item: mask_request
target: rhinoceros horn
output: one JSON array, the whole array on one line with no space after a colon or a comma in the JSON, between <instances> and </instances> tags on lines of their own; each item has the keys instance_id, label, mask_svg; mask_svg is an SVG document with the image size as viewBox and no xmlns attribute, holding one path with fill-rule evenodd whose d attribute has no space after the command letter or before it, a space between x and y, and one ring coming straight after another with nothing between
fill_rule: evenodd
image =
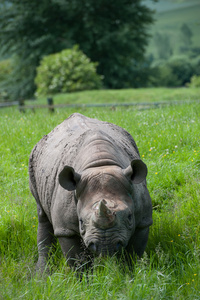
<instances>
[{"instance_id":1,"label":"rhinoceros horn","mask_svg":"<svg viewBox=\"0 0 200 300\"><path fill-rule=\"evenodd\" d=\"M98 208L94 213L93 217L93 221L96 227L103 229L109 228L113 226L115 222L116 217L115 212L113 212L108 208L106 204L107 204L106 200L102 199L99 203Z\"/></svg>"}]
</instances>

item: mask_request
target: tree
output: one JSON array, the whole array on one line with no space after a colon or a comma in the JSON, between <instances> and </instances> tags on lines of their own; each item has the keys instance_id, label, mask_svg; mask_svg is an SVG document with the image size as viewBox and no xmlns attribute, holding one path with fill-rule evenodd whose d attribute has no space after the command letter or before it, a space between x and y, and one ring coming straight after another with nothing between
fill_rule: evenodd
<instances>
[{"instance_id":1,"label":"tree","mask_svg":"<svg viewBox=\"0 0 200 300\"><path fill-rule=\"evenodd\" d=\"M166 34L161 34L157 32L156 33L154 37L154 41L157 51L159 60L160 59L167 59L171 56L173 52L171 47L170 40L169 36Z\"/></svg>"},{"instance_id":2,"label":"tree","mask_svg":"<svg viewBox=\"0 0 200 300\"><path fill-rule=\"evenodd\" d=\"M159 86L176 87L185 86L189 82L192 75L194 74L195 68L191 62L189 58L188 59L180 57L173 57L173 58L167 61L158 61L154 64L153 69L154 73L152 77L152 84L155 86Z\"/></svg>"},{"instance_id":3,"label":"tree","mask_svg":"<svg viewBox=\"0 0 200 300\"><path fill-rule=\"evenodd\" d=\"M36 0L32 1L22 0L2 0L2 8L0 12L0 45L3 51L15 56L15 69L10 84L11 90L15 98L19 98L30 97L35 92L34 78L36 74L36 67L43 56L50 54L55 53L67 48L71 48L75 44L79 44L81 50L93 61L99 63L98 69L98 73L104 76L104 86L114 88L121 88L127 85L134 86L134 75L132 71L133 67L132 61L142 61L149 37L147 31L149 26L153 21L153 12L148 8L142 4L142 0L79 0Z\"/></svg>"},{"instance_id":4,"label":"tree","mask_svg":"<svg viewBox=\"0 0 200 300\"><path fill-rule=\"evenodd\" d=\"M191 30L187 24L185 23L183 23L180 29L181 35L181 40L184 45L184 46L189 47L192 45L192 38L193 34Z\"/></svg>"}]
</instances>

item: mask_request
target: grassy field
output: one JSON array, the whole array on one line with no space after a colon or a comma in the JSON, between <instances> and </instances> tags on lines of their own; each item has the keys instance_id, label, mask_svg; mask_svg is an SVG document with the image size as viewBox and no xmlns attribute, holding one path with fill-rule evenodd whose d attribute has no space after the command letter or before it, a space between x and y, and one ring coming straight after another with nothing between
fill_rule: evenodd
<instances>
[{"instance_id":1,"label":"grassy field","mask_svg":"<svg viewBox=\"0 0 200 300\"><path fill-rule=\"evenodd\" d=\"M200 88L191 89L185 88L178 88L174 89L164 88L141 88L139 89L111 90L99 90L98 92L93 90L66 94L60 94L53 96L54 104L77 104L113 103L129 103L164 102L168 101L169 102L177 101L181 100L186 101L200 100ZM32 101L26 101L25 104L47 104L47 97L41 97L36 100Z\"/></svg>"},{"instance_id":2,"label":"grassy field","mask_svg":"<svg viewBox=\"0 0 200 300\"><path fill-rule=\"evenodd\" d=\"M53 275L41 277L35 274L35 264L37 260L37 247L36 243L37 223L36 204L30 193L28 185L28 159L31 150L38 140L75 111L74 109L56 109L55 114L50 114L47 110L39 109L34 113L29 110L24 114L20 114L16 108L0 110L0 203L1 207L0 220L0 299L58 299L154 299L200 299L200 238L199 234L200 226L200 141L199 137L200 127L200 103L197 101L190 104L179 105L141 111L130 108L118 108L114 110L107 108L89 108L75 110L87 116L109 121L121 126L130 132L138 145L142 159L147 165L149 170L147 180L154 207L153 214L154 223L151 228L147 249L142 259L135 262L133 268L129 268L114 257L103 260L96 259L93 273L83 274L82 280L78 280L78 273L70 271L58 248L50 263ZM110 91L88 92L77 94L68 96L75 99L78 94L81 103L90 98L92 93L103 102L113 93L116 100L126 98L126 92L131 95L140 94L141 101L163 100L166 95L161 95L160 91L152 90L151 97L148 90L138 91ZM180 100L197 99L193 99L196 90L184 89L185 93ZM169 100L176 100L178 90L165 90L171 95ZM67 99L68 95L62 95L63 99Z\"/></svg>"}]
</instances>

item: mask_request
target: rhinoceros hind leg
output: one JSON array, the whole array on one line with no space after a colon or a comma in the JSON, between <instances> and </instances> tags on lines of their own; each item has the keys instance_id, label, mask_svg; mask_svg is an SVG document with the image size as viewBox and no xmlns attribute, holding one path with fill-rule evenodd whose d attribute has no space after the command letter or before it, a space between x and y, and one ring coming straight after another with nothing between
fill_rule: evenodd
<instances>
[{"instance_id":1,"label":"rhinoceros hind leg","mask_svg":"<svg viewBox=\"0 0 200 300\"><path fill-rule=\"evenodd\" d=\"M36 271L38 271L42 273L45 271L47 262L51 248L55 241L55 237L53 233L53 229L52 225L48 219L48 218L44 211L39 204L37 204L38 218L38 227L37 238L38 252L39 256L36 268Z\"/></svg>"}]
</instances>

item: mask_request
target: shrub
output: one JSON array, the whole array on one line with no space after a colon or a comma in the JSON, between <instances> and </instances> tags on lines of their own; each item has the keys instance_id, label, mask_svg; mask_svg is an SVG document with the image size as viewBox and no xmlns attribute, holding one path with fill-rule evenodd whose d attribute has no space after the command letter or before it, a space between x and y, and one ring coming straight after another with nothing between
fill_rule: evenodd
<instances>
[{"instance_id":1,"label":"shrub","mask_svg":"<svg viewBox=\"0 0 200 300\"><path fill-rule=\"evenodd\" d=\"M5 87L5 84L9 77L12 71L11 61L8 59L6 60L4 60L0 61L0 101L4 101L9 100L9 97Z\"/></svg>"},{"instance_id":2,"label":"shrub","mask_svg":"<svg viewBox=\"0 0 200 300\"><path fill-rule=\"evenodd\" d=\"M177 78L178 87L179 86L184 86L189 82L191 77L194 73L194 70L192 65L188 58L187 60L180 58L174 58L176 59L173 59L169 62L169 66L172 72Z\"/></svg>"},{"instance_id":3,"label":"shrub","mask_svg":"<svg viewBox=\"0 0 200 300\"><path fill-rule=\"evenodd\" d=\"M188 85L188 86L193 88L194 87L200 87L200 76L195 75L191 77L191 80L189 84Z\"/></svg>"},{"instance_id":4,"label":"shrub","mask_svg":"<svg viewBox=\"0 0 200 300\"><path fill-rule=\"evenodd\" d=\"M193 66L194 70L194 74L192 75L195 75L200 76L200 55L196 57L192 59L191 58L191 62Z\"/></svg>"},{"instance_id":5,"label":"shrub","mask_svg":"<svg viewBox=\"0 0 200 300\"><path fill-rule=\"evenodd\" d=\"M152 81L154 86L158 86L177 87L184 86L189 82L191 77L194 73L195 69L194 65L188 60L190 59L184 59L183 57L177 58L176 57L168 61L161 60L156 63L152 64L152 67L154 71L154 77Z\"/></svg>"},{"instance_id":6,"label":"shrub","mask_svg":"<svg viewBox=\"0 0 200 300\"><path fill-rule=\"evenodd\" d=\"M5 81L9 75L10 75L12 70L11 66L11 62L8 58L7 60L4 60L0 61L0 82Z\"/></svg>"},{"instance_id":7,"label":"shrub","mask_svg":"<svg viewBox=\"0 0 200 300\"><path fill-rule=\"evenodd\" d=\"M85 90L97 89L101 87L101 78L96 72L97 63L91 62L89 58L80 50L79 50L78 46L75 46L71 49L67 49L55 54L50 55L46 56L42 59L38 68L37 69L37 75L35 81L37 88L36 95L43 95L59 93L80 91Z\"/></svg>"}]
</instances>

